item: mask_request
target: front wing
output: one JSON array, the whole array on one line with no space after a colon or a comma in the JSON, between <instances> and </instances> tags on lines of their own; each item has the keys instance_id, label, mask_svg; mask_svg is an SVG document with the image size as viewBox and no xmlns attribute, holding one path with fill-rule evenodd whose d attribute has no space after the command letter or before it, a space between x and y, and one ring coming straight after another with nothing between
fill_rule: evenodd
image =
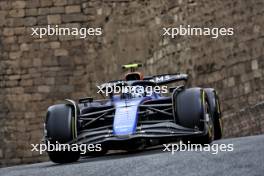
<instances>
[{"instance_id":1,"label":"front wing","mask_svg":"<svg viewBox=\"0 0 264 176\"><path fill-rule=\"evenodd\" d=\"M84 143L95 144L99 143L104 144L106 143L127 141L135 139L142 139L173 138L177 138L191 136L199 136L205 133L202 131L192 129L183 127L172 122L163 122L165 123L161 123L149 125L144 125L137 127L136 133L129 135L114 135L112 130L106 129L101 129L85 130L80 133L76 139L70 142L71 143L83 144Z\"/></svg>"}]
</instances>

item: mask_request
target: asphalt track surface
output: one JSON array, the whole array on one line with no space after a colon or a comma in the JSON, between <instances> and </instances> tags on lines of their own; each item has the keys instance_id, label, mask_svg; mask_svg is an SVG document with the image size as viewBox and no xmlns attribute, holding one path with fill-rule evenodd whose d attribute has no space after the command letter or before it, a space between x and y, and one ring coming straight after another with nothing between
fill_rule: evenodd
<instances>
[{"instance_id":1,"label":"asphalt track surface","mask_svg":"<svg viewBox=\"0 0 264 176\"><path fill-rule=\"evenodd\" d=\"M160 147L158 148L130 154L126 153L112 154L95 158L88 158L82 159L75 163L63 165L54 164L50 162L2 168L0 170L0 176L75 176L79 175L90 176L107 176L111 175L116 176L173 176L177 175L186 176L202 176L209 175L216 176L220 175L235 176L264 176L264 135L257 136L253 136L221 140L213 143L224 144L234 144L234 150L231 152L220 152L215 155L209 152L190 152L177 151L173 156L170 152L163 152L164 147Z\"/></svg>"}]
</instances>

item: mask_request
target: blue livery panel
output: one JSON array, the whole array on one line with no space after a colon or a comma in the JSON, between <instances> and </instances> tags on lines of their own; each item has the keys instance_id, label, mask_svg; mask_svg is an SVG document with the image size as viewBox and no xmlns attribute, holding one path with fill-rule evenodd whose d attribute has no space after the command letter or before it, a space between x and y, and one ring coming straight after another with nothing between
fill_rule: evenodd
<instances>
[{"instance_id":1,"label":"blue livery panel","mask_svg":"<svg viewBox=\"0 0 264 176\"><path fill-rule=\"evenodd\" d=\"M136 98L138 99L128 100L122 100L115 102L115 109L116 107L115 114L113 128L114 134L117 135L130 135L134 133L136 129L137 125L138 108L141 102L144 101L145 98Z\"/></svg>"}]
</instances>

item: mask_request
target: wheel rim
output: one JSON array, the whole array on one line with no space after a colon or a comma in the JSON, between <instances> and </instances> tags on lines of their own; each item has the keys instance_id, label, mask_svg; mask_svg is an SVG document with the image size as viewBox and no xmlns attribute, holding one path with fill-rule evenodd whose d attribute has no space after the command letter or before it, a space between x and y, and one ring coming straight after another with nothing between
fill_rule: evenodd
<instances>
[{"instance_id":1,"label":"wheel rim","mask_svg":"<svg viewBox=\"0 0 264 176\"><path fill-rule=\"evenodd\" d=\"M209 139L210 137L213 141L214 137L214 126L213 122L212 115L210 112L210 109L207 101L205 101L205 118L206 124L208 127L208 131Z\"/></svg>"}]
</instances>

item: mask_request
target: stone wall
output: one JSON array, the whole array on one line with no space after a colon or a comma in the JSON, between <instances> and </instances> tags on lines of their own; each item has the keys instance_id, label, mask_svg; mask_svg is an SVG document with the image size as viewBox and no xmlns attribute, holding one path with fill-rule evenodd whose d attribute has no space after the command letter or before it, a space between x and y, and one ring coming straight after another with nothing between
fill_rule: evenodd
<instances>
[{"instance_id":1,"label":"stone wall","mask_svg":"<svg viewBox=\"0 0 264 176\"><path fill-rule=\"evenodd\" d=\"M224 124L225 128L225 133L224 131L225 136L229 136L236 137L243 136L256 135L262 133L264 133L264 102L261 102L253 106L247 107L233 113L231 113L223 117Z\"/></svg>"},{"instance_id":2,"label":"stone wall","mask_svg":"<svg viewBox=\"0 0 264 176\"><path fill-rule=\"evenodd\" d=\"M95 84L107 80L120 78L122 71L120 66L129 62L142 62L147 66L143 69L146 74L185 72L191 75L190 86L216 87L221 99L225 125L225 137L240 136L241 124L246 124L254 121L246 115L240 115L241 109L250 110L259 102L264 100L264 83L263 79L264 69L264 39L263 0L231 0L227 1L219 0L108 0L33 0L19 1L2 0L0 4L0 139L0 165L16 164L43 161L46 157L30 151L32 143L39 143L42 137L42 125L46 110L49 105L59 102L66 98L78 99L83 96L95 95L96 90ZM31 27L45 26L49 24L57 24L61 26L78 27L102 27L103 35L99 37L90 37L82 39L76 37L56 36L40 38L31 36ZM233 27L235 32L233 36L220 37L216 40L206 36L179 36L173 39L162 36L162 27L177 27L181 24L203 27ZM259 123L262 127L256 131L254 125L247 125L243 127L243 135L254 134L263 132L263 123ZM264 116L259 116L255 118L261 120Z\"/></svg>"}]
</instances>

